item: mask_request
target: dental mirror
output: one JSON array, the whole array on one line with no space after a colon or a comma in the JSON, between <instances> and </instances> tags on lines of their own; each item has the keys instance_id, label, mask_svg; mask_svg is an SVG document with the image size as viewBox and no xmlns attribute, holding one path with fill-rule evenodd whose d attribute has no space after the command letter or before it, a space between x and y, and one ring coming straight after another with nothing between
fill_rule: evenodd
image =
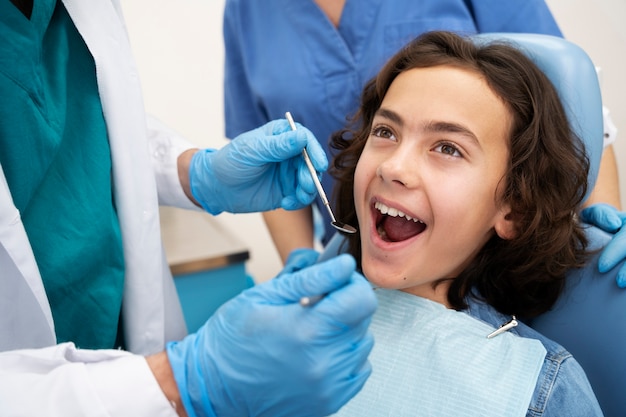
<instances>
[{"instance_id":1,"label":"dental mirror","mask_svg":"<svg viewBox=\"0 0 626 417\"><path fill-rule=\"evenodd\" d=\"M318 193L324 205L327 209L331 219L331 225L338 230L351 234L356 233L357 229L352 226L336 220L336 219L330 207L329 202L318 178L316 170L313 166L307 151L303 147L302 154L313 180ZM290 112L286 112L285 116L289 123L292 130L295 131L297 128Z\"/></svg>"}]
</instances>

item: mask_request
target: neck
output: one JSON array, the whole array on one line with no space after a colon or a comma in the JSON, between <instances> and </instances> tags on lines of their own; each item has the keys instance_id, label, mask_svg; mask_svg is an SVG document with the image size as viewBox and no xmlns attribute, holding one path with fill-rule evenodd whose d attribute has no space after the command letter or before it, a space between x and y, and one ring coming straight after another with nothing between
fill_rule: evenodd
<instances>
[{"instance_id":1,"label":"neck","mask_svg":"<svg viewBox=\"0 0 626 417\"><path fill-rule=\"evenodd\" d=\"M346 2L346 0L314 0L320 9L324 12L335 27L338 27L341 17L342 12Z\"/></svg>"}]
</instances>

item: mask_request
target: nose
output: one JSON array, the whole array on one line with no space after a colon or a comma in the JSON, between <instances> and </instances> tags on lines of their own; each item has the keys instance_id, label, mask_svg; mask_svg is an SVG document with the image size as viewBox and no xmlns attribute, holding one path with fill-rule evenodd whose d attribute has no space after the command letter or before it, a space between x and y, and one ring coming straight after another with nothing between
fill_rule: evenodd
<instances>
[{"instance_id":1,"label":"nose","mask_svg":"<svg viewBox=\"0 0 626 417\"><path fill-rule=\"evenodd\" d=\"M408 151L399 147L390 155L381 161L377 168L377 176L385 182L397 184L407 188L414 188L419 182L419 166L417 159Z\"/></svg>"}]
</instances>

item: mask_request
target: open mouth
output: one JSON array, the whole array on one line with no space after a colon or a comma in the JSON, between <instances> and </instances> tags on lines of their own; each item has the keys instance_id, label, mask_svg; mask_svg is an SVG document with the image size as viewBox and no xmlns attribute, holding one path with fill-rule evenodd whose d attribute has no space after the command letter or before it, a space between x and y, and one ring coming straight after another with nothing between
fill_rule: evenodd
<instances>
[{"instance_id":1,"label":"open mouth","mask_svg":"<svg viewBox=\"0 0 626 417\"><path fill-rule=\"evenodd\" d=\"M381 239L387 242L400 242L411 238L423 232L426 228L426 224L420 220L412 217L393 207L389 207L378 201L374 206L376 210L376 229Z\"/></svg>"}]
</instances>

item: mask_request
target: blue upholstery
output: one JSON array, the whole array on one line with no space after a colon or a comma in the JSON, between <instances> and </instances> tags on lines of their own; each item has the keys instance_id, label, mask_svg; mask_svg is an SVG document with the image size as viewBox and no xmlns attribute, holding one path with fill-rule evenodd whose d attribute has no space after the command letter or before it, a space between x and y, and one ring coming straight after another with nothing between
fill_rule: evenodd
<instances>
[{"instance_id":1,"label":"blue upholstery","mask_svg":"<svg viewBox=\"0 0 626 417\"><path fill-rule=\"evenodd\" d=\"M626 324L621 320L626 318L626 291L617 287L616 276L621 264L608 273L600 274L597 270L597 254L584 269L571 271L568 277L566 289L552 310L534 319L531 326L562 345L572 353L585 370L606 416L626 416L626 403L623 399L620 389L626 389ZM579 137L583 138L591 163L589 190L594 186L602 153L603 133L603 123L601 97L594 65L583 50L566 40L545 35L527 34L483 34L475 36L476 42L488 42L494 40L505 40L513 43L527 54L548 76L557 89L567 111L569 120ZM343 251L344 237L337 233L329 242L319 260L327 259ZM593 247L601 250L612 237L594 227L589 227L587 234Z\"/></svg>"},{"instance_id":2,"label":"blue upholstery","mask_svg":"<svg viewBox=\"0 0 626 417\"><path fill-rule=\"evenodd\" d=\"M577 135L584 140L586 148L591 164L588 193L592 190L596 180L603 148L603 126L602 103L600 89L595 67L586 53L578 46L564 39L548 35L532 34L512 34L495 33L477 35L473 38L478 42L487 42L495 40L502 40L514 44L535 62L538 66L549 78L559 93L561 99L573 128Z\"/></svg>"},{"instance_id":3,"label":"blue upholstery","mask_svg":"<svg viewBox=\"0 0 626 417\"><path fill-rule=\"evenodd\" d=\"M621 391L626 387L626 323L622 320L626 318L626 290L619 288L616 283L616 275L620 265L604 275L597 272L597 254L585 268L573 271L569 274L566 289L552 310L536 318L529 324L538 331L561 344L571 352L585 370L604 413L608 417L626 416L626 402ZM594 247L601 248L610 241L611 236L591 226L586 233Z\"/></svg>"}]
</instances>

